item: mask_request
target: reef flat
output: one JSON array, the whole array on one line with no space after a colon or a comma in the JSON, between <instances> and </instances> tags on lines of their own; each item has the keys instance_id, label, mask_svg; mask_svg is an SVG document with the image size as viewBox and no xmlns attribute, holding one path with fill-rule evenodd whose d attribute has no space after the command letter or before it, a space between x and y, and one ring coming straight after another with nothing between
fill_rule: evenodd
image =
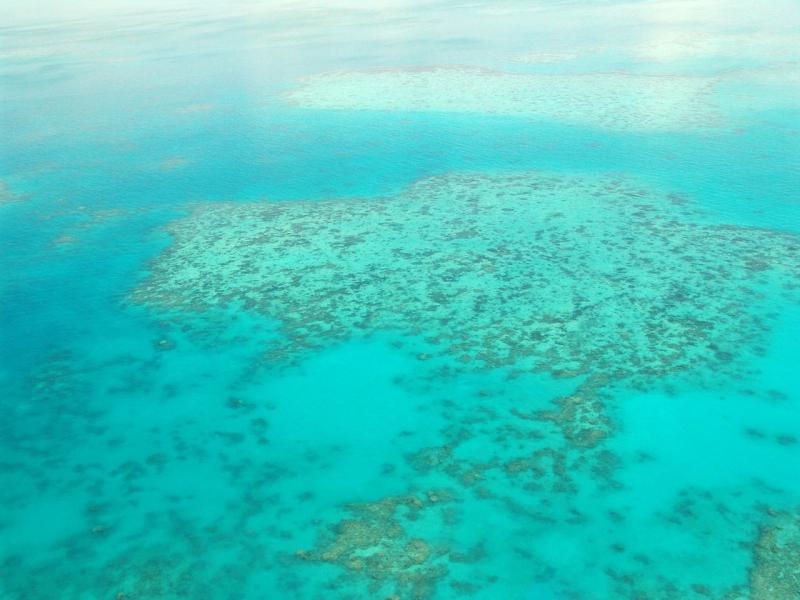
<instances>
[{"instance_id":1,"label":"reef flat","mask_svg":"<svg viewBox=\"0 0 800 600\"><path fill-rule=\"evenodd\" d=\"M760 529L756 545L754 565L750 577L750 587L754 600L764 599L785 600L800 597L800 513L772 514L772 519Z\"/></svg>"},{"instance_id":2,"label":"reef flat","mask_svg":"<svg viewBox=\"0 0 800 600\"><path fill-rule=\"evenodd\" d=\"M787 296L798 293L800 242L792 233L702 223L683 197L655 192L623 177L511 173L495 175L455 174L422 180L395 197L325 201L202 205L168 228L174 243L152 263L150 276L133 292L132 301L162 308L202 310L236 303L280 321L289 341L270 352L270 359L293 358L295 351L329 345L361 332L385 330L427 336L436 349L474 367L545 371L559 377L583 377L594 386L628 379L637 384L683 369L724 368L757 343L770 317L755 311L762 286L779 283Z\"/></svg>"},{"instance_id":3,"label":"reef flat","mask_svg":"<svg viewBox=\"0 0 800 600\"><path fill-rule=\"evenodd\" d=\"M698 76L644 75L625 73L548 74L528 73L506 73L478 68L432 67L415 69L389 69L366 71L346 71L317 75L305 79L298 88L287 93L285 98L294 105L321 109L445 111L519 116L540 120L550 120L597 129L646 132L704 130L719 126L719 117L710 97L717 78Z\"/></svg>"},{"instance_id":4,"label":"reef flat","mask_svg":"<svg viewBox=\"0 0 800 600\"><path fill-rule=\"evenodd\" d=\"M556 578L557 593L589 594L591 588L613 597L692 598L736 596L747 584L749 550L736 540L753 534L759 520L754 498L771 498L774 492L759 484L750 491L717 491L679 490L672 509L657 517L657 528L683 522L738 567L712 581L699 569L684 568L676 578L669 558L637 533L642 524L630 523L614 500L622 459L605 444L615 432L614 414L630 390L670 389L671 381L703 387L710 380L742 381L751 376L752 363L762 352L776 317L770 298L797 304L800 291L800 238L784 231L715 224L684 197L654 189L628 176L527 172L450 174L421 180L395 196L310 202L215 203L193 206L189 215L167 226L173 243L151 263L149 275L131 295L130 301L184 324L188 313L200 315L237 305L277 322L282 336L265 340L257 369L280 370L349 340L379 333L400 336L396 346L417 360L421 370L412 381L398 382L420 398L435 392L445 424L436 443L406 452L407 494L343 506L319 525L316 546L296 548L292 557L306 568L339 566L337 589L354 589L352 598L381 593L410 599L435 597L442 588L489 597L515 589L508 572L520 572L545 583L552 575L520 536L571 544L569 528L594 521L603 534L586 533L581 556L562 566L562 571L602 572L599 566L581 561L610 552L605 573L578 583ZM461 377L493 377L503 379L455 399L449 391ZM491 506L494 533L476 526L474 520ZM723 535L723 517L738 512L741 525ZM503 572L493 571L485 554L508 558ZM691 554L698 546L682 541L681 552ZM612 499L605 510L597 510L598 498Z\"/></svg>"}]
</instances>

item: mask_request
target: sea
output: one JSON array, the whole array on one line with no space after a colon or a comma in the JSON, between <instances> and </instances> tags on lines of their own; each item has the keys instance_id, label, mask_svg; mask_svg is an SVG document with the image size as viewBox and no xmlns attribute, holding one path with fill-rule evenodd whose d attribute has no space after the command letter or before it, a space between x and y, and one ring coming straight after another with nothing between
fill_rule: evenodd
<instances>
[{"instance_id":1,"label":"sea","mask_svg":"<svg viewBox=\"0 0 800 600\"><path fill-rule=\"evenodd\" d=\"M0 600L798 600L800 588L800 8L796 0L232 0L211 3L162 0L0 0Z\"/></svg>"}]
</instances>

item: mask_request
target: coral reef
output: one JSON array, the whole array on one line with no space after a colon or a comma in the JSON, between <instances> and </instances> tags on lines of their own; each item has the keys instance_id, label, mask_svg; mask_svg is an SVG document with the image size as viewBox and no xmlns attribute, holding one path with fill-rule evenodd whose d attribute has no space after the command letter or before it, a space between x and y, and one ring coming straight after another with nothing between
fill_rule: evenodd
<instances>
[{"instance_id":1,"label":"coral reef","mask_svg":"<svg viewBox=\"0 0 800 600\"><path fill-rule=\"evenodd\" d=\"M387 591L383 587L390 587L395 597L422 599L431 597L439 580L448 573L447 560L449 549L441 544L435 544L409 532L421 515L432 506L453 501L448 490L429 490L421 499L415 496L385 498L374 502L349 505L352 518L343 519L333 526L328 536L322 539L315 550L298 550L294 556L305 561L319 561L335 564L353 573L367 577L370 595Z\"/></svg>"},{"instance_id":2,"label":"coral reef","mask_svg":"<svg viewBox=\"0 0 800 600\"><path fill-rule=\"evenodd\" d=\"M133 293L132 300L163 310L204 310L238 304L281 322L286 339L264 353L267 364L280 364L358 334L389 329L407 335L427 335L434 348L423 356L453 356L462 369L508 369L510 374L538 370L576 381L576 393L556 401L556 409L534 415L557 424L574 445L592 447L608 434L611 426L604 414L603 390L613 383L645 387L661 376L681 371L710 369L742 377L737 359L756 351L772 316L757 307L767 285L782 285L784 296L798 295L800 240L781 231L706 224L684 204L624 178L610 176L584 177L535 173L507 173L493 175L454 174L422 180L399 195L387 198L326 201L201 205L169 228L175 243L153 262L150 275Z\"/></svg>"},{"instance_id":3,"label":"coral reef","mask_svg":"<svg viewBox=\"0 0 800 600\"><path fill-rule=\"evenodd\" d=\"M787 512L776 515L760 528L755 545L753 564L750 573L749 581L752 600L787 600L800 598L800 512Z\"/></svg>"},{"instance_id":4,"label":"coral reef","mask_svg":"<svg viewBox=\"0 0 800 600\"><path fill-rule=\"evenodd\" d=\"M521 116L544 120L554 120L593 128L628 131L700 130L719 125L719 118L709 99L716 79L711 77L644 75L625 73L545 74L532 73L514 74L476 68L433 67L413 69L385 69L366 71L345 71L313 76L303 81L300 87L286 94L289 103L305 107L329 109L351 109L448 111ZM541 54L524 57L529 62L558 61L571 56L558 54Z\"/></svg>"}]
</instances>

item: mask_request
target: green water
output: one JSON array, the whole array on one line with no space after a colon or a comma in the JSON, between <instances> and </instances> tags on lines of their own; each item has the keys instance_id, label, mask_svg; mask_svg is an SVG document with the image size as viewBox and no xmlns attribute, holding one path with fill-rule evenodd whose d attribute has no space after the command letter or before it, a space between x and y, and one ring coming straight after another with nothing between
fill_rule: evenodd
<instances>
[{"instance_id":1,"label":"green water","mask_svg":"<svg viewBox=\"0 0 800 600\"><path fill-rule=\"evenodd\" d=\"M792 2L672 1L328 4L232 2L212 8L189 4L52 2L32 6L8 3L0 30L0 397L0 599L510 598L544 600L663 599L800 599L800 374L800 347L800 12Z\"/></svg>"}]
</instances>

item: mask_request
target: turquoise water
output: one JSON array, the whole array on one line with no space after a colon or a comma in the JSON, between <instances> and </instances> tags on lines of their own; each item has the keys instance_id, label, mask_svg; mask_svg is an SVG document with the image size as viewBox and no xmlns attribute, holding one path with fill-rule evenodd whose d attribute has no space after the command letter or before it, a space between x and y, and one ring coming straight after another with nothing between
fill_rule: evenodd
<instances>
[{"instance_id":1,"label":"turquoise water","mask_svg":"<svg viewBox=\"0 0 800 600\"><path fill-rule=\"evenodd\" d=\"M800 599L800 346L800 12L794 2L668 1L325 4L233 2L213 8L190 4L52 2L27 6L7 3L0 39L0 500L0 599L336 598L701 599Z\"/></svg>"}]
</instances>

